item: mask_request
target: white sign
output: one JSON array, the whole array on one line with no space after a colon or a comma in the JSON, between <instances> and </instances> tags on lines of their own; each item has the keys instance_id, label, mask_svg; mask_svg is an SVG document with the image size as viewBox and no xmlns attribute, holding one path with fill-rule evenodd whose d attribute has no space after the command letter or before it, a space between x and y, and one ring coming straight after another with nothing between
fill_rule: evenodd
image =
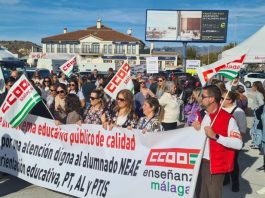
<instances>
[{"instance_id":1,"label":"white sign","mask_svg":"<svg viewBox=\"0 0 265 198\"><path fill-rule=\"evenodd\" d=\"M161 198L162 197L193 197L193 191L196 181L192 179L197 177L205 136L204 133L197 132L191 127L168 132L163 132L143 134L140 130L136 130L128 131L127 129L115 128L110 132L105 130L99 125L82 125L82 127L75 125L66 125L56 126L53 120L46 119L39 117L30 115L16 128L11 128L4 119L0 116L0 140L1 144L0 149L0 172L5 172L20 178L36 185L78 197L100 197L113 198L124 197L128 198L143 197Z\"/></svg>"},{"instance_id":2,"label":"white sign","mask_svg":"<svg viewBox=\"0 0 265 198\"><path fill-rule=\"evenodd\" d=\"M146 65L147 73L157 73L159 72L158 65L158 57L146 57Z\"/></svg>"},{"instance_id":3,"label":"white sign","mask_svg":"<svg viewBox=\"0 0 265 198\"><path fill-rule=\"evenodd\" d=\"M193 70L198 68L199 66L200 68L201 61L199 60L186 60L186 69L189 70Z\"/></svg>"}]
</instances>

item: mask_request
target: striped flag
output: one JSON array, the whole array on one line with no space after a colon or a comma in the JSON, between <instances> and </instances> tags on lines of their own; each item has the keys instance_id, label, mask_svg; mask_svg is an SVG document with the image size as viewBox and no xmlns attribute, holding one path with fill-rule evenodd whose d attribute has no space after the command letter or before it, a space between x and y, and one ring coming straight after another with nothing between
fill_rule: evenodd
<instances>
[{"instance_id":1,"label":"striped flag","mask_svg":"<svg viewBox=\"0 0 265 198\"><path fill-rule=\"evenodd\" d=\"M40 95L37 92L27 79L24 74L23 74L11 88L8 93L0 109L0 114L11 126L16 127L20 124L31 110L41 99Z\"/></svg>"},{"instance_id":2,"label":"striped flag","mask_svg":"<svg viewBox=\"0 0 265 198\"><path fill-rule=\"evenodd\" d=\"M248 50L245 50L235 57L230 57L227 59L222 59L207 66L205 66L197 68L197 72L202 85L203 86L214 76L218 74L222 75L229 79L230 80L234 79L238 74L239 70L240 70L246 56Z\"/></svg>"},{"instance_id":3,"label":"striped flag","mask_svg":"<svg viewBox=\"0 0 265 198\"><path fill-rule=\"evenodd\" d=\"M60 67L61 71L68 77L70 77L72 75L74 66L76 63L76 56L73 57L66 62L62 65Z\"/></svg>"}]
</instances>

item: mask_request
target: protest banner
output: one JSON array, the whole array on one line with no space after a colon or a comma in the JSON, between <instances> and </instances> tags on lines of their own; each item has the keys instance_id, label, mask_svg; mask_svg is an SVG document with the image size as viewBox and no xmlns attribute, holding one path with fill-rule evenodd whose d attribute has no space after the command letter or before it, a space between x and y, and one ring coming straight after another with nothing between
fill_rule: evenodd
<instances>
[{"instance_id":1,"label":"protest banner","mask_svg":"<svg viewBox=\"0 0 265 198\"><path fill-rule=\"evenodd\" d=\"M150 197L154 198L165 197L193 197L193 190L196 182L193 178L197 176L205 137L205 133L196 132L193 128L189 127L172 131L144 134L139 130L130 130L119 128L115 128L111 131L105 131L101 125L62 125L59 127L54 124L54 121L32 115L28 115L25 119L17 128L13 128L0 116L0 138L1 142L0 153L0 171L16 176L33 184L78 197L108 197L112 198L123 197Z\"/></svg>"},{"instance_id":2,"label":"protest banner","mask_svg":"<svg viewBox=\"0 0 265 198\"><path fill-rule=\"evenodd\" d=\"M120 90L125 89L131 90L133 93L134 86L131 77L131 69L129 64L128 63L124 63L120 68L118 71L106 86L104 89L104 92L110 96L111 98L115 100L117 95Z\"/></svg>"},{"instance_id":3,"label":"protest banner","mask_svg":"<svg viewBox=\"0 0 265 198\"><path fill-rule=\"evenodd\" d=\"M70 77L72 75L74 66L76 63L76 56L73 57L66 62L62 65L60 67L61 71L68 77Z\"/></svg>"},{"instance_id":4,"label":"protest banner","mask_svg":"<svg viewBox=\"0 0 265 198\"><path fill-rule=\"evenodd\" d=\"M197 73L203 87L207 82L208 80L219 73L224 76L230 79L236 78L235 77L241 68L242 65L247 54L247 51L245 51L241 53L236 57L230 57L223 60L224 59L222 59L211 64L210 65L197 68Z\"/></svg>"},{"instance_id":5,"label":"protest banner","mask_svg":"<svg viewBox=\"0 0 265 198\"><path fill-rule=\"evenodd\" d=\"M10 89L0 109L0 115L5 118L8 123L14 127L18 126L23 120L34 106L39 102L41 101L41 97L40 96L25 76L24 73Z\"/></svg>"},{"instance_id":6,"label":"protest banner","mask_svg":"<svg viewBox=\"0 0 265 198\"><path fill-rule=\"evenodd\" d=\"M146 67L147 73L157 73L159 72L158 63L158 57L146 57Z\"/></svg>"}]
</instances>

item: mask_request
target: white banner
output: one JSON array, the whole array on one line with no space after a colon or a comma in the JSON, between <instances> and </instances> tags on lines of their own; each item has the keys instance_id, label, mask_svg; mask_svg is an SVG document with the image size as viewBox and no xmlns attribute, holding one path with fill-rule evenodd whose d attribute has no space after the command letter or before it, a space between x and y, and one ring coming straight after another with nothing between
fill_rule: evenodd
<instances>
[{"instance_id":1,"label":"white banner","mask_svg":"<svg viewBox=\"0 0 265 198\"><path fill-rule=\"evenodd\" d=\"M118 71L104 89L104 92L108 94L111 98L115 100L117 95L120 90L125 89L131 90L133 92L134 85L133 84L131 77L131 71L130 66L128 63L124 63L120 68Z\"/></svg>"},{"instance_id":2,"label":"white banner","mask_svg":"<svg viewBox=\"0 0 265 198\"><path fill-rule=\"evenodd\" d=\"M158 65L158 57L146 57L146 65L147 73L157 73L159 72Z\"/></svg>"},{"instance_id":3,"label":"white banner","mask_svg":"<svg viewBox=\"0 0 265 198\"><path fill-rule=\"evenodd\" d=\"M74 65L76 64L76 56L73 57L66 62L62 65L60 67L61 71L68 77L70 77L73 72Z\"/></svg>"},{"instance_id":4,"label":"white banner","mask_svg":"<svg viewBox=\"0 0 265 198\"><path fill-rule=\"evenodd\" d=\"M23 120L26 116L37 103L41 101L41 97L40 96L25 76L24 73L10 89L0 109L0 115L2 116L14 127L18 126Z\"/></svg>"},{"instance_id":5,"label":"white banner","mask_svg":"<svg viewBox=\"0 0 265 198\"><path fill-rule=\"evenodd\" d=\"M169 197L193 197L194 183L196 181L191 178L196 178L201 158L201 149L203 146L205 136L204 133L196 132L192 127L172 131L144 134L137 130L128 131L127 129L115 128L111 131L106 131L99 125L63 125L59 127L54 125L54 121L30 115L15 129L8 126L8 123L0 116L0 138L1 142L0 153L0 171L16 176L36 185L79 197L108 197L112 198L123 197L150 197L154 198Z\"/></svg>"}]
</instances>

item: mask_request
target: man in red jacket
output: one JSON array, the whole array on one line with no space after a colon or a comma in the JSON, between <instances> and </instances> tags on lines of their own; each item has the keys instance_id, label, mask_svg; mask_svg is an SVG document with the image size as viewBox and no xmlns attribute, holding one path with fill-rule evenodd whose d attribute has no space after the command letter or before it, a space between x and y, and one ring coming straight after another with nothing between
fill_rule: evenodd
<instances>
[{"instance_id":1,"label":"man in red jacket","mask_svg":"<svg viewBox=\"0 0 265 198\"><path fill-rule=\"evenodd\" d=\"M199 113L197 121L193 122L193 127L197 130L203 130L207 137L205 146L201 165L196 188L196 196L200 198L222 198L222 190L223 182L225 174L232 171L234 166L234 159L235 149L239 151L242 147L242 139L238 127L234 118L228 113L222 109L220 109L220 102L222 97L221 92L217 86L213 85L210 85L203 88L202 99L202 104L205 110Z\"/></svg>"}]
</instances>

